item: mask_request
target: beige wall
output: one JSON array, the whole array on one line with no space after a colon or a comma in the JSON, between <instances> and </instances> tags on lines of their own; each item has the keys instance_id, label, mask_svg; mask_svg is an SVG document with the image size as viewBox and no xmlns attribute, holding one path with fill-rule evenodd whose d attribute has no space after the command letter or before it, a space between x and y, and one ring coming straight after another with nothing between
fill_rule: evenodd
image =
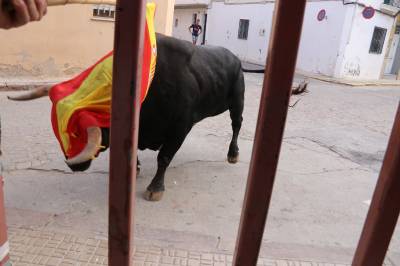
<instances>
[{"instance_id":1,"label":"beige wall","mask_svg":"<svg viewBox=\"0 0 400 266\"><path fill-rule=\"evenodd\" d=\"M57 79L75 75L95 62L113 48L114 23L110 21L100 21L92 19L92 5L72 5L67 7L50 7L47 14L42 21L28 25L24 27L7 31L0 30L1 47L0 52L0 81L27 80ZM156 31L171 35L172 27L174 0L154 0L157 4L156 23Z\"/></svg>"},{"instance_id":2,"label":"beige wall","mask_svg":"<svg viewBox=\"0 0 400 266\"><path fill-rule=\"evenodd\" d=\"M147 2L155 2L157 5L156 15L155 22L156 26L156 31L169 35L172 35L173 20L174 8L175 0L147 0Z\"/></svg>"}]
</instances>

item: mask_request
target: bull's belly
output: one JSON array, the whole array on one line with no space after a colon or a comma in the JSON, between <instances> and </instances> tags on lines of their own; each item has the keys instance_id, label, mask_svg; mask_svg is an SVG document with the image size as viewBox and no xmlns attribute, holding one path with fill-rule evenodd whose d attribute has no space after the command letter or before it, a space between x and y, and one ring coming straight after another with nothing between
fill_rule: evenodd
<instances>
[{"instance_id":1,"label":"bull's belly","mask_svg":"<svg viewBox=\"0 0 400 266\"><path fill-rule=\"evenodd\" d=\"M138 149L142 150L149 149L155 151L159 150L164 143L167 134L166 130L167 126L162 122L157 120L153 120L141 119L139 127Z\"/></svg>"},{"instance_id":2,"label":"bull's belly","mask_svg":"<svg viewBox=\"0 0 400 266\"><path fill-rule=\"evenodd\" d=\"M148 140L143 140L143 138L139 138L138 148L141 150L151 149L150 150L156 151L160 149L163 143L162 142L158 142L154 141L152 142Z\"/></svg>"}]
</instances>

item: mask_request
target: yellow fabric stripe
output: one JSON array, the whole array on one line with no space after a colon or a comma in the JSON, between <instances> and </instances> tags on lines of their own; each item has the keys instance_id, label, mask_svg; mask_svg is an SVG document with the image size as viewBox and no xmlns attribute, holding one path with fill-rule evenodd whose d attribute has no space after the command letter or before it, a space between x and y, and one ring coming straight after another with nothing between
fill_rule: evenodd
<instances>
[{"instance_id":1,"label":"yellow fabric stripe","mask_svg":"<svg viewBox=\"0 0 400 266\"><path fill-rule=\"evenodd\" d=\"M110 56L96 66L75 92L61 100L57 104L56 110L58 123L58 129L61 141L65 152L68 152L70 141L70 137L67 130L69 120L75 111L82 109L104 112L102 113L110 112L111 102L113 56ZM152 81L155 72L157 51L156 42L156 37L154 25L154 16L156 7L155 3L148 3L146 6L146 18L150 39L152 49L148 88ZM146 96L148 91L147 89Z\"/></svg>"},{"instance_id":2,"label":"yellow fabric stripe","mask_svg":"<svg viewBox=\"0 0 400 266\"><path fill-rule=\"evenodd\" d=\"M112 75L113 59L112 55L96 66L75 92L58 102L56 112L57 112L58 126L60 137L65 151L67 152L69 147L69 136L67 132L68 122L75 111L85 108L89 110L95 110L103 112L109 112L111 103Z\"/></svg>"},{"instance_id":3,"label":"yellow fabric stripe","mask_svg":"<svg viewBox=\"0 0 400 266\"><path fill-rule=\"evenodd\" d=\"M150 44L152 48L151 59L150 70L150 74L149 72L150 77L148 83L148 88L149 88L154 76L156 64L157 51L156 36L154 22L154 17L156 9L156 4L154 3L148 3L146 6L146 17L147 25L149 33L150 40ZM147 89L146 94L146 96L148 91Z\"/></svg>"}]
</instances>

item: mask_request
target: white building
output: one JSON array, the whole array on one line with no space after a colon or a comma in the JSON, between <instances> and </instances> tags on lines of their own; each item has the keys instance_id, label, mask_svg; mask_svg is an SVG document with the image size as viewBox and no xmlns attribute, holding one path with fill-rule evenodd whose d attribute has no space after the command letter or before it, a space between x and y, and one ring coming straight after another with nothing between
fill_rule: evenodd
<instances>
[{"instance_id":1,"label":"white building","mask_svg":"<svg viewBox=\"0 0 400 266\"><path fill-rule=\"evenodd\" d=\"M335 0L308 0L297 66L299 70L340 78L365 79L380 79L384 73L397 74L400 67L399 28L396 29L396 15L398 11L398 0L361 0L357 1ZM245 61L260 64L265 64L272 22L275 0L224 0L204 1L176 0L175 21L173 35L179 38L190 40L190 35L187 29L196 13L203 17L202 23L206 22L205 44L224 46L229 49Z\"/></svg>"},{"instance_id":2,"label":"white building","mask_svg":"<svg viewBox=\"0 0 400 266\"><path fill-rule=\"evenodd\" d=\"M198 19L200 19L200 24L203 30L198 39L198 43L204 44L207 30L207 15L208 17L207 10L211 0L176 0L175 3L174 21L173 30L173 36L182 39L186 40L191 41L191 35L189 29L190 25L194 23Z\"/></svg>"}]
</instances>

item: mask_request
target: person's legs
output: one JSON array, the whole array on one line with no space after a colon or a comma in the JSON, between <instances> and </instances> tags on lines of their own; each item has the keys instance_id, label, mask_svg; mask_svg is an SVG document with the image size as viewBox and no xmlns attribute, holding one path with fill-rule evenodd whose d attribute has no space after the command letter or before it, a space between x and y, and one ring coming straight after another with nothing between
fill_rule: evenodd
<instances>
[{"instance_id":1,"label":"person's legs","mask_svg":"<svg viewBox=\"0 0 400 266\"><path fill-rule=\"evenodd\" d=\"M193 34L192 37L192 41L194 45L196 45L198 37L198 36Z\"/></svg>"}]
</instances>

